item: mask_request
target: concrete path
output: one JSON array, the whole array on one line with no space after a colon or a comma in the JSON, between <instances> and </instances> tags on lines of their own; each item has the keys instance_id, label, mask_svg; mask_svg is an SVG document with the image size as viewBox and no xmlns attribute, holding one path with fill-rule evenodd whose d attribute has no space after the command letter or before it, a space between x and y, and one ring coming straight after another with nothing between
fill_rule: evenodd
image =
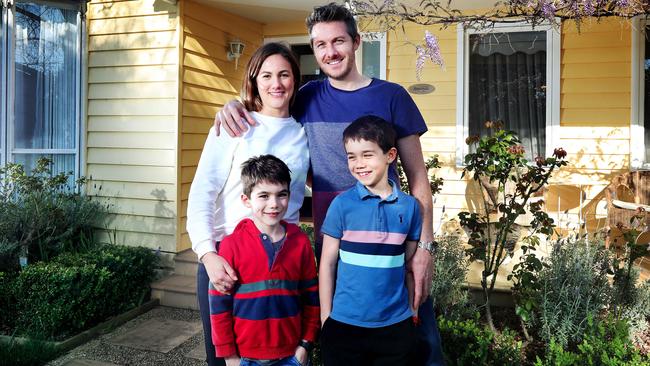
<instances>
[{"instance_id":1,"label":"concrete path","mask_svg":"<svg viewBox=\"0 0 650 366\"><path fill-rule=\"evenodd\" d=\"M124 365L161 366L165 365L174 366L204 366L205 353L199 313L196 311L163 307L158 307L124 324L113 331L76 348L48 364L54 366L107 366Z\"/></svg>"}]
</instances>

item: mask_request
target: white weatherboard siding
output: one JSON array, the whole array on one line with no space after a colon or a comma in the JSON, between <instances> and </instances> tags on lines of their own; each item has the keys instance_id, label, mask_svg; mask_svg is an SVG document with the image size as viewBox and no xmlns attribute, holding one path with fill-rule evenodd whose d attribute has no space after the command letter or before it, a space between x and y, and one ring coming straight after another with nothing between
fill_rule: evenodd
<instances>
[{"instance_id":1,"label":"white weatherboard siding","mask_svg":"<svg viewBox=\"0 0 650 366\"><path fill-rule=\"evenodd\" d=\"M102 241L150 248L172 253L176 253L177 203L177 175L176 162L178 119L178 7L161 1L140 0L136 1L91 1L88 6L88 82L86 174L92 179L89 185L89 193L108 206L111 213L106 231L99 236Z\"/></svg>"}]
</instances>

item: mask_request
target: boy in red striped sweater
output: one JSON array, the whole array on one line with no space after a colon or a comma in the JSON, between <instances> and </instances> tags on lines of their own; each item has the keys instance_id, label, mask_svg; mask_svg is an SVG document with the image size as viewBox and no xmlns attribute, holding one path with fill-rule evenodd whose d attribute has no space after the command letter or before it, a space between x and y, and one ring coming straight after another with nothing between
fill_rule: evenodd
<instances>
[{"instance_id":1,"label":"boy in red striped sweater","mask_svg":"<svg viewBox=\"0 0 650 366\"><path fill-rule=\"evenodd\" d=\"M252 219L244 219L237 226L232 234L224 238L218 249L218 254L226 260L238 274L239 282L230 294L218 292L210 283L209 296L213 343L215 344L217 356L225 358L227 366L298 366L307 364L309 354L319 329L319 306L315 259L308 237L295 225L282 221L289 202L290 171L284 162L271 154L248 159L242 166L243 203L252 210Z\"/></svg>"}]
</instances>

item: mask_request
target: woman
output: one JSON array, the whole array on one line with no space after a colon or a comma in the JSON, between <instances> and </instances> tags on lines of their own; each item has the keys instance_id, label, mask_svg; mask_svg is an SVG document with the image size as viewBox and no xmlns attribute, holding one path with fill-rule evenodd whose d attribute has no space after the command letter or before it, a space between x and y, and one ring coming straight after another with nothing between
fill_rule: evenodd
<instances>
[{"instance_id":1,"label":"woman","mask_svg":"<svg viewBox=\"0 0 650 366\"><path fill-rule=\"evenodd\" d=\"M224 267L230 278L236 280L236 274L224 260L218 256L215 249L220 241L234 230L235 226L243 219L250 216L250 210L244 206L240 198L242 191L240 179L241 163L254 156L271 153L283 160L291 170L290 200L285 220L297 224L304 195L306 177L309 166L309 156L306 136L301 126L289 115L289 108L295 98L299 85L300 71L296 59L287 47L278 43L268 43L259 48L253 55L248 63L241 91L242 102L258 124L255 128L248 129L241 138L231 138L226 134L216 135L212 128L209 132L189 194L187 214L187 228L193 247L199 258L197 281L197 291L204 332L208 365L225 365L223 359L217 359L211 336L208 297L209 281L218 291L228 292L232 285L221 275Z\"/></svg>"}]
</instances>

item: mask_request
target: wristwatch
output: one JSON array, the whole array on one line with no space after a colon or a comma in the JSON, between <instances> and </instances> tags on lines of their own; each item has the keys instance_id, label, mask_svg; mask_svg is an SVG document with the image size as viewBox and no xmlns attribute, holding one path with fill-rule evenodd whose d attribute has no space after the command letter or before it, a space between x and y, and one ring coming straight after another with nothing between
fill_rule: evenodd
<instances>
[{"instance_id":1,"label":"wristwatch","mask_svg":"<svg viewBox=\"0 0 650 366\"><path fill-rule=\"evenodd\" d=\"M313 343L306 340L302 340L299 342L299 346L304 348L308 353L312 351L314 347L314 345Z\"/></svg>"},{"instance_id":2,"label":"wristwatch","mask_svg":"<svg viewBox=\"0 0 650 366\"><path fill-rule=\"evenodd\" d=\"M425 249L432 257L436 254L438 246L438 244L436 241L432 241L424 242L420 241L417 243L417 247L420 248Z\"/></svg>"}]
</instances>

